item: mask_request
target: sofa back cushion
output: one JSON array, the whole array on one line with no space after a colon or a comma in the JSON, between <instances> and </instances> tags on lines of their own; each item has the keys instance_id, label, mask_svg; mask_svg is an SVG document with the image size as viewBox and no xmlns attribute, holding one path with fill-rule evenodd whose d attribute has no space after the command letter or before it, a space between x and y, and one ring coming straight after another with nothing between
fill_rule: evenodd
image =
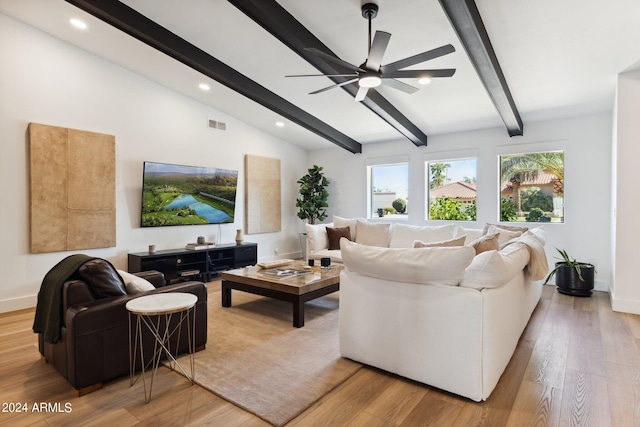
<instances>
[{"instance_id":1,"label":"sofa back cushion","mask_svg":"<svg viewBox=\"0 0 640 427\"><path fill-rule=\"evenodd\" d=\"M362 220L358 220L356 225L355 242L363 245L383 247L387 247L389 243L389 234L390 224L386 223L372 223Z\"/></svg>"},{"instance_id":2,"label":"sofa back cushion","mask_svg":"<svg viewBox=\"0 0 640 427\"><path fill-rule=\"evenodd\" d=\"M328 249L328 238L327 234L326 227L333 227L333 222L328 224L305 224L305 230L307 234L307 249L309 253L312 253L324 249Z\"/></svg>"},{"instance_id":3,"label":"sofa back cushion","mask_svg":"<svg viewBox=\"0 0 640 427\"><path fill-rule=\"evenodd\" d=\"M356 232L357 224L358 220L365 220L362 218L345 218L333 215L333 222L334 226L339 228L348 227L350 228L351 236L351 241L356 241Z\"/></svg>"},{"instance_id":4,"label":"sofa back cushion","mask_svg":"<svg viewBox=\"0 0 640 427\"><path fill-rule=\"evenodd\" d=\"M465 246L453 247L419 248L385 248L362 245L342 238L341 243L341 250L343 262L348 270L369 276L391 281L427 284L458 285L466 267L470 264L475 254L475 249Z\"/></svg>"},{"instance_id":5,"label":"sofa back cushion","mask_svg":"<svg viewBox=\"0 0 640 427\"><path fill-rule=\"evenodd\" d=\"M409 248L413 247L413 242L417 240L427 243L445 241L454 238L457 226L454 224L450 224L439 226L419 226L395 223L391 226L389 245L390 248Z\"/></svg>"}]
</instances>

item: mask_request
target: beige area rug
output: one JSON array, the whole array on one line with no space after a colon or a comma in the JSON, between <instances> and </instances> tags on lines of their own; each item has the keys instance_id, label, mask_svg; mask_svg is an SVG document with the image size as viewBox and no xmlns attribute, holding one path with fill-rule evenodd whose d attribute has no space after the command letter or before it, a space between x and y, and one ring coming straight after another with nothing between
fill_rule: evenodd
<instances>
[{"instance_id":1,"label":"beige area rug","mask_svg":"<svg viewBox=\"0 0 640 427\"><path fill-rule=\"evenodd\" d=\"M292 326L292 304L236 291L232 292L232 307L221 308L220 291L209 294L209 326L206 350L196 353L196 383L276 426L281 426L292 419L334 388L354 374L362 365L340 357L338 338L338 292L307 303L305 309L305 326L299 329Z\"/></svg>"}]
</instances>

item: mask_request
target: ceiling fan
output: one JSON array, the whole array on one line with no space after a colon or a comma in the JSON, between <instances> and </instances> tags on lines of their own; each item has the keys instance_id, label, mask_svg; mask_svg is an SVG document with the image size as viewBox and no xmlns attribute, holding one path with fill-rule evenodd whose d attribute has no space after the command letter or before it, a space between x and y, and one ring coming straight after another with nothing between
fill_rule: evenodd
<instances>
[{"instance_id":1,"label":"ceiling fan","mask_svg":"<svg viewBox=\"0 0 640 427\"><path fill-rule=\"evenodd\" d=\"M362 65L356 66L315 48L305 48L305 50L351 71L347 74L319 74L289 75L284 77L313 77L317 76L334 77L353 77L350 79L309 93L316 94L335 88L358 82L359 89L355 97L356 102L364 100L369 89L377 87L383 84L409 94L417 92L418 88L398 80L400 78L422 78L450 77L454 75L456 69L414 70L403 70L403 69L447 54L455 52L455 48L450 44L387 64L382 66L382 59L389 43L391 34L383 31L376 31L372 42L371 37L371 20L377 16L378 6L374 3L364 3L361 8L363 17L368 20L369 35L368 42L369 50L368 57Z\"/></svg>"}]
</instances>

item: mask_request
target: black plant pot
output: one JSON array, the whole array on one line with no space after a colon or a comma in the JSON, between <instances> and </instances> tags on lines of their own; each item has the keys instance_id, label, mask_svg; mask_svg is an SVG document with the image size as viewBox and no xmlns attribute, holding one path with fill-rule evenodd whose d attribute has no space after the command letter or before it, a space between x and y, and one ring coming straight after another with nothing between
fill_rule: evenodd
<instances>
[{"instance_id":1,"label":"black plant pot","mask_svg":"<svg viewBox=\"0 0 640 427\"><path fill-rule=\"evenodd\" d=\"M580 280L577 272L574 267L560 265L564 263L560 262L556 263L556 267L560 266L556 273L556 284L558 292L564 294L573 296L588 297L592 295L592 291L594 287L594 277L595 269L592 264L587 264L581 265L580 270L581 275L584 280Z\"/></svg>"}]
</instances>

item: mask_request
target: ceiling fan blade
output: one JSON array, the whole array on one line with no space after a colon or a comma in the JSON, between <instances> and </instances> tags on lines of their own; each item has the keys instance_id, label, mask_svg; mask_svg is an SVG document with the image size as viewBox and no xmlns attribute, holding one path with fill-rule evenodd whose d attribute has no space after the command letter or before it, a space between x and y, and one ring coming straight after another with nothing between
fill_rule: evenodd
<instances>
[{"instance_id":1,"label":"ceiling fan blade","mask_svg":"<svg viewBox=\"0 0 640 427\"><path fill-rule=\"evenodd\" d=\"M433 59L451 53L455 52L455 48L450 44L448 44L435 49L418 54L392 63L382 66L380 70L383 74L395 71Z\"/></svg>"},{"instance_id":2,"label":"ceiling fan blade","mask_svg":"<svg viewBox=\"0 0 640 427\"><path fill-rule=\"evenodd\" d=\"M355 97L355 102L359 102L365 99L366 96L369 89L370 88L364 87L360 87Z\"/></svg>"},{"instance_id":3,"label":"ceiling fan blade","mask_svg":"<svg viewBox=\"0 0 640 427\"><path fill-rule=\"evenodd\" d=\"M446 77L450 77L454 75L457 69L437 69L435 70L399 70L386 73L381 76L384 78L429 78Z\"/></svg>"},{"instance_id":4,"label":"ceiling fan blade","mask_svg":"<svg viewBox=\"0 0 640 427\"><path fill-rule=\"evenodd\" d=\"M348 69L358 72L365 72L365 70L353 65L334 56L326 53L316 48L304 48L304 50L308 51L326 60L342 66Z\"/></svg>"},{"instance_id":5,"label":"ceiling fan blade","mask_svg":"<svg viewBox=\"0 0 640 427\"><path fill-rule=\"evenodd\" d=\"M405 83L398 80L392 79L384 79L383 82L384 85L388 86L406 93L411 94L415 93L420 89L418 88L413 86Z\"/></svg>"},{"instance_id":6,"label":"ceiling fan blade","mask_svg":"<svg viewBox=\"0 0 640 427\"><path fill-rule=\"evenodd\" d=\"M322 76L325 77L356 77L359 75L352 73L350 74L312 74L292 75L287 75L284 77L318 77Z\"/></svg>"},{"instance_id":7,"label":"ceiling fan blade","mask_svg":"<svg viewBox=\"0 0 640 427\"><path fill-rule=\"evenodd\" d=\"M382 59L387 48L388 44L390 40L391 34L386 32L380 31L376 31L373 41L371 45L368 58L365 65L365 68L372 71L378 71L382 63Z\"/></svg>"},{"instance_id":8,"label":"ceiling fan blade","mask_svg":"<svg viewBox=\"0 0 640 427\"><path fill-rule=\"evenodd\" d=\"M348 84L357 82L358 80L359 79L355 78L351 80L350 80L326 87L309 93L310 94L316 94L335 88L343 86Z\"/></svg>"}]
</instances>

